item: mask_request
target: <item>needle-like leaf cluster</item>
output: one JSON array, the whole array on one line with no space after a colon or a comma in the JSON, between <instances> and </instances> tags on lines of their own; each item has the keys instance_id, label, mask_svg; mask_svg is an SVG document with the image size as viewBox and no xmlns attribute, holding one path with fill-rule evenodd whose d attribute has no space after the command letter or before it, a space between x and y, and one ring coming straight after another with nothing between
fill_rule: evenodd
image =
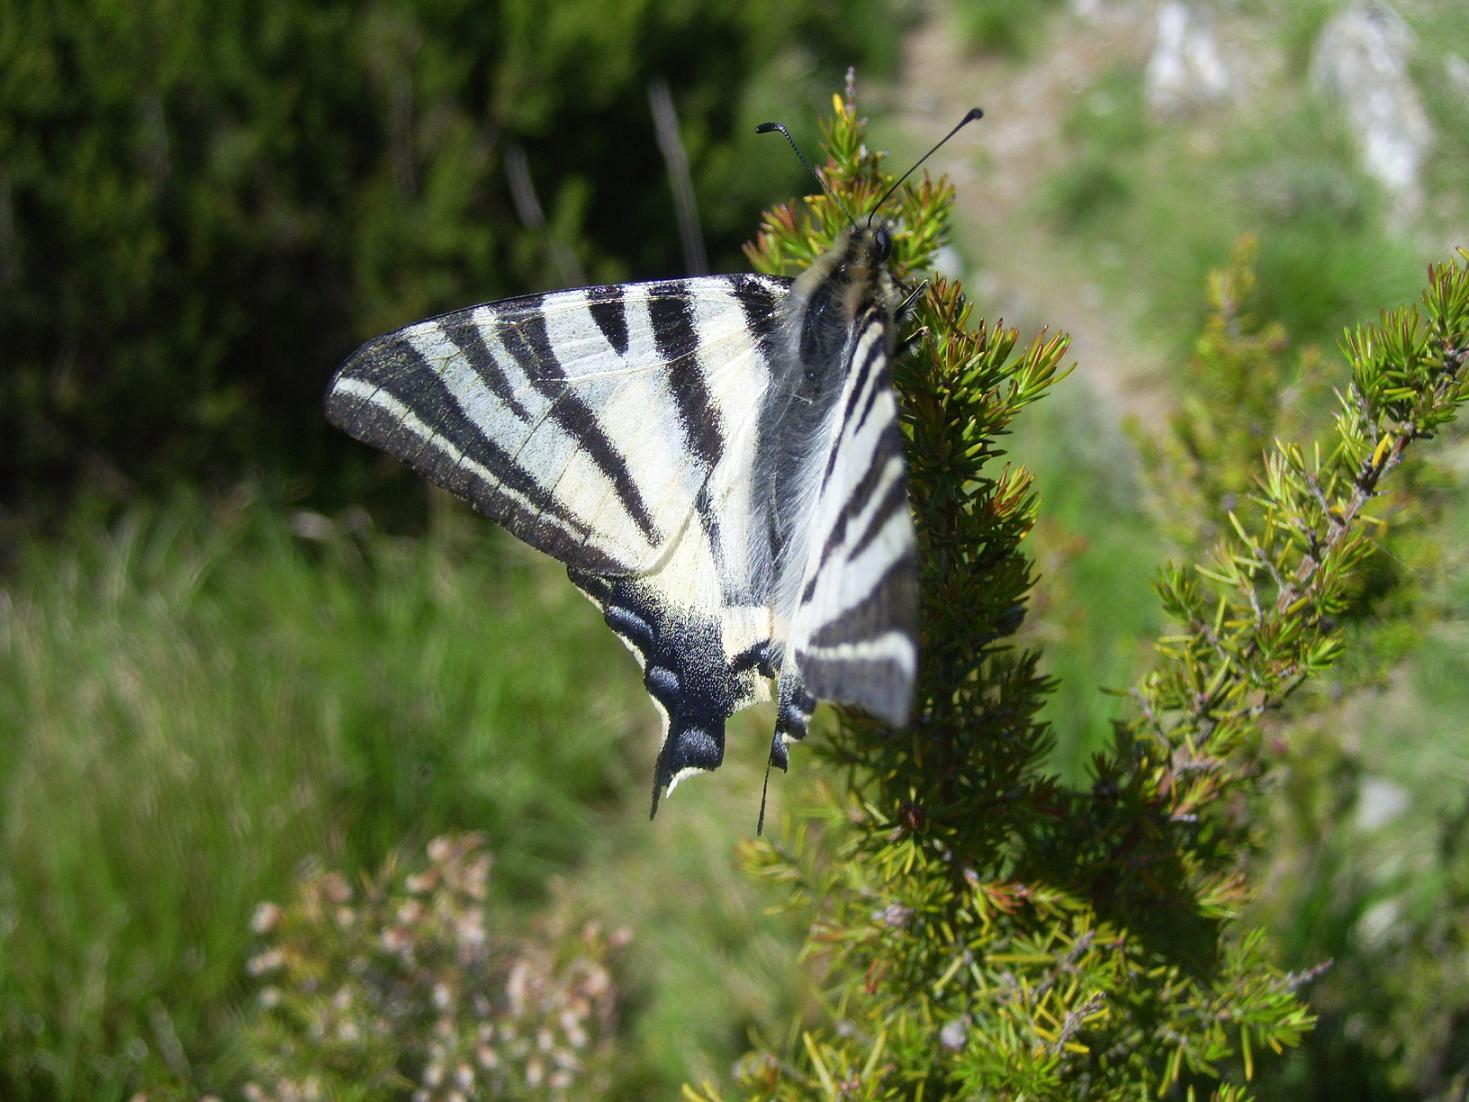
<instances>
[{"instance_id":1,"label":"needle-like leaf cluster","mask_svg":"<svg viewBox=\"0 0 1469 1102\"><path fill-rule=\"evenodd\" d=\"M1212 551L1201 561L1169 566L1156 585L1172 626L1082 790L1065 787L1044 768L1052 736L1039 714L1050 687L1037 652L1014 641L1035 579L1024 545L1040 507L1027 472L1006 460L1002 442L1016 415L1065 375L1066 338L1043 334L1024 344L1015 330L977 320L957 281L933 278L910 320L916 334L898 368L924 604L916 720L900 732L847 712L812 740L829 780L776 838L749 843L743 858L777 903L811 915L805 958L824 993L818 1015L801 1023L770 1022L736 1072L738 1095L759 1099L1247 1097L1257 1059L1296 1043L1314 1021L1299 991L1311 977L1274 967L1264 933L1239 919L1250 893L1246 860L1260 842L1245 811L1265 772L1260 736L1273 711L1301 684L1337 660L1352 579L1381 533L1379 498L1409 450L1442 429L1469 395L1469 256L1432 268L1423 301L1349 333L1336 422L1315 441L1259 440L1265 457L1221 514ZM849 90L825 125L829 193L774 209L748 252L759 271L791 275L816 255L893 180L869 146ZM894 273L906 282L923 272L943 239L953 190L926 178L883 210L895 224ZM1269 332L1255 350L1214 334L1244 368L1266 359ZM686 1095L711 1102L721 1093L706 1084ZM1183 443L1207 461L1210 442Z\"/></svg>"}]
</instances>

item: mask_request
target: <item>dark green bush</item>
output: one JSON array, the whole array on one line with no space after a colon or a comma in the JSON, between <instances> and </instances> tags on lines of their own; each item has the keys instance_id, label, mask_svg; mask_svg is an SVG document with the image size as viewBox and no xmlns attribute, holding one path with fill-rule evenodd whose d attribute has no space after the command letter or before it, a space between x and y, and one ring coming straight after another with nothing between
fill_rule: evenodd
<instances>
[{"instance_id":1,"label":"dark green bush","mask_svg":"<svg viewBox=\"0 0 1469 1102\"><path fill-rule=\"evenodd\" d=\"M330 370L363 338L434 311L563 282L569 255L591 280L672 274L680 270L668 185L649 116L648 80L668 81L704 207L712 257L727 263L774 179L790 180L799 168L773 150L742 156L756 115L798 112L805 78L824 70L823 86L850 62L893 57L896 28L889 7L866 0L829 5L810 0L646 0L613 13L598 0L415 3L219 4L191 0L139 5L120 0L8 1L0 14L0 342L7 363L0 379L0 500L40 507L72 487L108 494L204 475L230 480L245 470L320 477L350 454L321 424L319 398ZM523 225L507 181L506 158L522 160L537 192L546 228Z\"/></svg>"}]
</instances>

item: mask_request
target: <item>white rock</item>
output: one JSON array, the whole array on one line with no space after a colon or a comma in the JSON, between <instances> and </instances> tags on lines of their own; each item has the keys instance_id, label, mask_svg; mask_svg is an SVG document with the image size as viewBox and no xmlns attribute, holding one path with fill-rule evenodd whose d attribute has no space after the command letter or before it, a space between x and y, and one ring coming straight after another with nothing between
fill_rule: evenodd
<instances>
[{"instance_id":1,"label":"white rock","mask_svg":"<svg viewBox=\"0 0 1469 1102\"><path fill-rule=\"evenodd\" d=\"M1356 143L1363 170L1380 182L1394 199L1400 216L1413 214L1422 203L1422 167L1434 136L1424 107L1407 69L1416 44L1412 31L1397 13L1384 3L1372 0L1352 7L1330 20L1314 47L1310 73L1313 84L1341 104Z\"/></svg>"},{"instance_id":2,"label":"white rock","mask_svg":"<svg viewBox=\"0 0 1469 1102\"><path fill-rule=\"evenodd\" d=\"M1368 777L1361 784L1356 812L1357 825L1364 831L1376 830L1399 817L1411 805L1411 797L1407 790L1392 781L1378 777Z\"/></svg>"},{"instance_id":3,"label":"white rock","mask_svg":"<svg viewBox=\"0 0 1469 1102\"><path fill-rule=\"evenodd\" d=\"M951 245L945 244L938 249L930 262L931 268L940 275L951 280L962 278L964 274L964 263L958 252Z\"/></svg>"},{"instance_id":4,"label":"white rock","mask_svg":"<svg viewBox=\"0 0 1469 1102\"><path fill-rule=\"evenodd\" d=\"M1453 53L1445 55L1443 62L1447 83L1464 103L1469 108L1469 60Z\"/></svg>"},{"instance_id":5,"label":"white rock","mask_svg":"<svg viewBox=\"0 0 1469 1102\"><path fill-rule=\"evenodd\" d=\"M1381 949L1397 941L1400 934L1401 902L1394 898L1383 898L1368 908L1357 920L1354 931L1358 941L1367 949Z\"/></svg>"},{"instance_id":6,"label":"white rock","mask_svg":"<svg viewBox=\"0 0 1469 1102\"><path fill-rule=\"evenodd\" d=\"M1169 0L1158 11L1155 44L1145 72L1145 96L1148 107L1157 116L1172 116L1225 99L1232 93L1232 81L1210 22L1201 12L1180 0Z\"/></svg>"}]
</instances>

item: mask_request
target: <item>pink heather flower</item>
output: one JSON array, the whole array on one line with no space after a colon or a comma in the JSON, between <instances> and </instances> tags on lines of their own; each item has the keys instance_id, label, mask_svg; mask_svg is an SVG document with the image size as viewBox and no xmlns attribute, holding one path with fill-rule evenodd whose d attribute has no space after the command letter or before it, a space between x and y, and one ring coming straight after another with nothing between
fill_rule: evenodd
<instances>
[{"instance_id":1,"label":"pink heather flower","mask_svg":"<svg viewBox=\"0 0 1469 1102\"><path fill-rule=\"evenodd\" d=\"M334 871L326 874L322 879L322 887L328 899L337 904L342 904L347 902L351 899L353 894L351 886L341 874Z\"/></svg>"}]
</instances>

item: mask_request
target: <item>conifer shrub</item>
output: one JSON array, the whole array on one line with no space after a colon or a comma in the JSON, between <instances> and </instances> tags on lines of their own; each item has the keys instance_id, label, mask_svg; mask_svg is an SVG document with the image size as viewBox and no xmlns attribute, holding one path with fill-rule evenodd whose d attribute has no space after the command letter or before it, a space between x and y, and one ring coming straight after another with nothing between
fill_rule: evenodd
<instances>
[{"instance_id":1,"label":"conifer shrub","mask_svg":"<svg viewBox=\"0 0 1469 1102\"><path fill-rule=\"evenodd\" d=\"M1269 928L1278 958L1296 969L1331 961L1309 991L1319 1022L1300 1050L1264 1070L1261 1097L1297 1098L1405 1092L1416 1098L1458 1098L1469 1085L1469 986L1465 982L1469 849L1462 829L1469 803L1458 780L1437 780L1463 752L1454 733L1468 699L1469 661L1462 645L1464 548L1458 538L1469 503L1454 463L1440 451L1411 450L1392 473L1397 492L1377 504L1374 546L1349 581L1339 614L1344 651L1330 673L1307 682L1273 720L1267 795L1249 810L1270 837L1249 873L1259 886L1247 918ZM1179 408L1161 437L1134 425L1163 517L1181 555L1201 555L1230 527L1229 513L1250 497L1261 441L1306 436L1330 425L1332 366L1311 346L1297 348L1283 325L1264 316L1255 274L1256 241L1247 236L1208 284L1209 315L1186 369L1174 380Z\"/></svg>"},{"instance_id":2,"label":"conifer shrub","mask_svg":"<svg viewBox=\"0 0 1469 1102\"><path fill-rule=\"evenodd\" d=\"M773 85L791 102L793 61L880 63L895 56L898 17L875 0L713 0L695 5L654 1L614 10L596 0L507 0L499 5L329 2L220 8L204 0L142 6L123 0L90 0L62 5L6 5L0 42L0 339L7 360L0 381L0 497L42 521L72 492L113 500L186 482L219 485L262 474L334 490L362 467L349 447L320 422L320 397L332 369L366 337L442 310L560 284L674 274L680 265L666 173L649 110L650 82L670 87L692 173L710 199L701 215L712 256L732 255L770 182L743 150L750 97Z\"/></svg>"},{"instance_id":3,"label":"conifer shrub","mask_svg":"<svg viewBox=\"0 0 1469 1102\"><path fill-rule=\"evenodd\" d=\"M934 280L917 304L917 346L898 365L924 603L917 719L896 733L845 711L811 745L832 781L773 837L744 846L747 871L768 884L774 903L810 916L806 956L824 998L814 1021L769 1023L726 1091L711 1083L685 1089L689 1099L1089 1098L1191 1097L1249 1098L1258 1063L1299 1042L1314 1023L1304 991L1329 961L1291 972L1277 965L1266 929L1242 915L1252 897L1251 860L1265 843L1257 798L1271 777L1273 740L1290 736L1281 709L1340 660L1348 635L1342 625L1381 532L1385 498L1417 447L1445 429L1469 394L1469 255L1431 268L1422 301L1347 333L1335 418L1304 440L1256 435L1248 472L1227 468L1209 476L1235 489L1219 499L1207 546L1161 573L1155 589L1173 626L1157 642L1154 664L1125 694L1131 706L1091 765L1086 788L1064 788L1044 767L1052 735L1038 714L1051 684L1040 671L1038 652L1014 641L1035 579L1022 544L1040 509L1028 473L1007 462L1001 441L1016 414L1064 376L1065 338L1042 335L1023 345L1016 331L978 321L956 281ZM838 205L822 195L772 210L749 253L759 271L789 275L822 251L847 222ZM891 179L848 94L826 123L826 179L842 205L865 212ZM920 274L943 238L952 190L926 179L897 201L894 264L900 279ZM1214 409L1223 432L1240 432L1232 409ZM1247 370L1260 348L1235 350Z\"/></svg>"}]
</instances>

